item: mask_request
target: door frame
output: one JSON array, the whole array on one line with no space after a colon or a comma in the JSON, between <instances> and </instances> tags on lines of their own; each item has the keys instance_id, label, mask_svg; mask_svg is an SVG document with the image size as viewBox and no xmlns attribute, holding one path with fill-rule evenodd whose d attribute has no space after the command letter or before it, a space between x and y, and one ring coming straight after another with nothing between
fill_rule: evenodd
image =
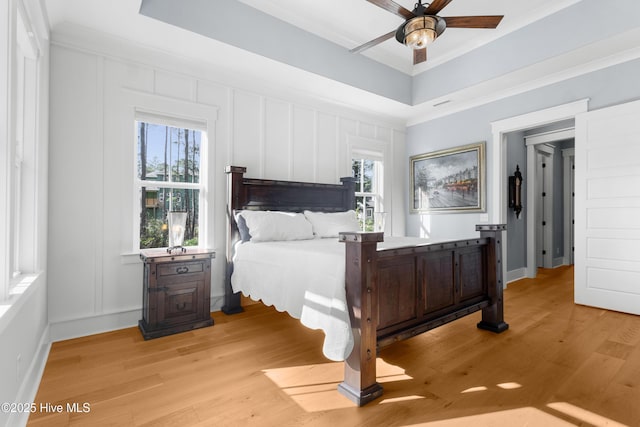
<instances>
[{"instance_id":1,"label":"door frame","mask_svg":"<svg viewBox=\"0 0 640 427\"><path fill-rule=\"evenodd\" d=\"M573 253L574 243L574 232L573 226L575 205L574 203L575 181L575 148L562 149L564 168L563 170L564 176L563 180L564 184L564 231L564 264L574 265L574 257Z\"/></svg>"},{"instance_id":2,"label":"door frame","mask_svg":"<svg viewBox=\"0 0 640 427\"><path fill-rule=\"evenodd\" d=\"M555 148L544 143L531 141L531 138L525 138L527 149L527 176L528 180L527 189L527 241L531 243L527 245L527 277L533 278L537 276L538 259L541 250L538 246L539 236L546 244L548 251L542 255L542 268L553 268L553 262L554 210L553 175ZM539 169L540 156L545 157L546 167ZM539 212L546 223L541 233ZM544 204L541 193L543 190L546 194ZM530 258L536 260L531 264ZM551 241L551 247L548 246Z\"/></svg>"},{"instance_id":3,"label":"door frame","mask_svg":"<svg viewBox=\"0 0 640 427\"><path fill-rule=\"evenodd\" d=\"M496 224L506 224L508 207L507 168L507 133L534 128L569 119L574 119L576 115L588 111L589 97L577 101L496 121L490 123L492 132L492 158L491 191L492 199L490 205L490 221ZM502 245L502 261L503 277L507 278L507 256L506 245Z\"/></svg>"}]
</instances>

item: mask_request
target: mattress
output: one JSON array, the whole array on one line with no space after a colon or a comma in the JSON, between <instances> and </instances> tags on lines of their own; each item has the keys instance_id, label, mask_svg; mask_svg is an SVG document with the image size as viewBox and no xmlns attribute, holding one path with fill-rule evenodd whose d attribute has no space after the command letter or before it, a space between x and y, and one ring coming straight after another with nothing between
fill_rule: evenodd
<instances>
[{"instance_id":1,"label":"mattress","mask_svg":"<svg viewBox=\"0 0 640 427\"><path fill-rule=\"evenodd\" d=\"M334 238L325 238L296 241L247 242L239 242L236 246L233 260L234 266L231 282L234 292L240 292L253 300L261 300L264 304L275 307L278 311L285 312L297 319L305 326L312 329L321 329L325 335L323 354L329 359L335 361L346 360L353 348L353 337L346 300L345 279L345 244ZM411 238L385 237L385 242L378 243L378 250L432 243L425 239Z\"/></svg>"}]
</instances>

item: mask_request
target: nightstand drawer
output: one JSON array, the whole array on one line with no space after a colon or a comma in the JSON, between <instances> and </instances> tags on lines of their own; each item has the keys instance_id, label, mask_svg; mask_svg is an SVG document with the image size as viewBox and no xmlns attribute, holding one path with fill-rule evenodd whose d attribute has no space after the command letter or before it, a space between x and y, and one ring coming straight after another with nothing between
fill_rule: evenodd
<instances>
[{"instance_id":1,"label":"nightstand drawer","mask_svg":"<svg viewBox=\"0 0 640 427\"><path fill-rule=\"evenodd\" d=\"M201 262L177 263L166 263L157 265L157 270L158 278L168 276L180 275L185 274L202 273L204 270L204 262L200 261Z\"/></svg>"},{"instance_id":2,"label":"nightstand drawer","mask_svg":"<svg viewBox=\"0 0 640 427\"><path fill-rule=\"evenodd\" d=\"M204 305L204 281L193 281L171 286L158 295L158 316L160 325L165 326L198 320L198 316L203 313Z\"/></svg>"}]
</instances>

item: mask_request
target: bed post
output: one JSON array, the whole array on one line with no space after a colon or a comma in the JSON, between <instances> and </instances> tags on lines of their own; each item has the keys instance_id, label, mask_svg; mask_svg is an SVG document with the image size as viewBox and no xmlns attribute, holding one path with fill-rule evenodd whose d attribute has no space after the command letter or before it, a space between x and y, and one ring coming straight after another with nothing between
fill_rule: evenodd
<instances>
[{"instance_id":1,"label":"bed post","mask_svg":"<svg viewBox=\"0 0 640 427\"><path fill-rule=\"evenodd\" d=\"M354 339L354 347L351 353L345 361L345 371L344 380L338 387L339 392L360 406L364 405L382 395L383 389L381 385L376 382L376 360L377 338L376 331L378 322L377 301L378 294L376 273L377 269L377 242L383 241L383 233L375 233L345 232L340 234L340 240L346 244L346 294L350 318Z\"/></svg>"},{"instance_id":2,"label":"bed post","mask_svg":"<svg viewBox=\"0 0 640 427\"><path fill-rule=\"evenodd\" d=\"M482 309L482 320L477 325L478 328L491 331L496 333L500 333L508 329L509 325L504 322L503 309L503 291L504 285L503 281L502 250L503 231L507 229L505 224L481 224L476 226L476 231L480 231L481 237L489 239L489 243L486 256L488 281L488 293L492 304Z\"/></svg>"},{"instance_id":3,"label":"bed post","mask_svg":"<svg viewBox=\"0 0 640 427\"><path fill-rule=\"evenodd\" d=\"M239 239L239 234L233 213L235 209L239 209L241 206L240 196L241 197L243 175L246 171L246 167L227 166L225 172L227 175L227 204L226 208L227 222L226 259L225 296L224 304L221 310L226 314L235 314L243 311L241 304L241 294L233 292L231 285L231 276L233 269L233 265L232 261L233 255L234 245Z\"/></svg>"}]
</instances>

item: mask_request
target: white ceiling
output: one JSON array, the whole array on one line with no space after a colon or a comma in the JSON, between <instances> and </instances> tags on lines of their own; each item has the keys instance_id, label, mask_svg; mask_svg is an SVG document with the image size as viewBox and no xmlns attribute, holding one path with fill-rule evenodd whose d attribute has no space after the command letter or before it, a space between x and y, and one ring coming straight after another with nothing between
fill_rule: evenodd
<instances>
[{"instance_id":1,"label":"white ceiling","mask_svg":"<svg viewBox=\"0 0 640 427\"><path fill-rule=\"evenodd\" d=\"M41 0L45 4L54 41L84 46L100 41L100 34L122 42L122 48L130 44L147 47L150 53L159 52L182 58L189 58L216 71L217 78L230 85L267 93L300 95L401 121L408 126L418 123L578 75L616 63L640 57L640 25L627 23L626 32L610 34L606 40L584 45L579 49L556 53L466 86L453 87L434 97L409 105L365 88L336 80L330 76L303 69L263 55L140 14L141 0ZM537 20L578 3L597 8L597 4L589 0L454 0L440 12L440 16L505 15L496 30L478 30L450 28L430 46L427 63L413 67L411 53L408 48L391 39L360 54L391 67L400 75L404 72L423 83L454 62L449 61ZM346 51L392 30L402 23L403 19L364 0L232 0L257 9L344 47ZM620 14L633 15L639 6L629 0L620 1L617 12L610 19L620 18ZM527 52L509 52L506 61L500 58L487 58L487 62L508 63L516 53L521 56ZM201 4L213 9L217 5L210 0L191 0L189 4ZM404 7L413 10L414 0L395 0ZM572 40L570 29L564 29L560 36ZM463 73L477 75L477 70L467 66ZM171 0L179 12L183 0ZM626 21L633 20L633 16L627 16ZM413 91L417 91L415 81Z\"/></svg>"},{"instance_id":2,"label":"white ceiling","mask_svg":"<svg viewBox=\"0 0 640 427\"><path fill-rule=\"evenodd\" d=\"M392 38L378 45L360 53L403 72L413 75L454 58L572 4L580 0L454 0L439 13L440 16L503 15L503 19L497 29L469 29L449 28L428 48L428 62L413 67L411 50ZM359 46L382 35L394 30L404 22L402 18L365 0L238 0L244 3L289 23L349 49ZM417 2L413 0L395 0L397 4L412 11Z\"/></svg>"},{"instance_id":3,"label":"white ceiling","mask_svg":"<svg viewBox=\"0 0 640 427\"><path fill-rule=\"evenodd\" d=\"M363 55L408 74L413 75L445 62L551 14L581 0L454 0L440 12L439 16L505 15L497 29L466 29L450 28L429 48L427 62L413 67L411 50L392 38L357 55ZM364 0L238 0L238 1L344 47L349 50L397 28L404 21L400 17ZM62 23L69 22L128 38L134 33L139 21L137 17L141 0L45 0L52 28ZM396 3L411 11L417 2L411 0L396 0Z\"/></svg>"}]
</instances>

